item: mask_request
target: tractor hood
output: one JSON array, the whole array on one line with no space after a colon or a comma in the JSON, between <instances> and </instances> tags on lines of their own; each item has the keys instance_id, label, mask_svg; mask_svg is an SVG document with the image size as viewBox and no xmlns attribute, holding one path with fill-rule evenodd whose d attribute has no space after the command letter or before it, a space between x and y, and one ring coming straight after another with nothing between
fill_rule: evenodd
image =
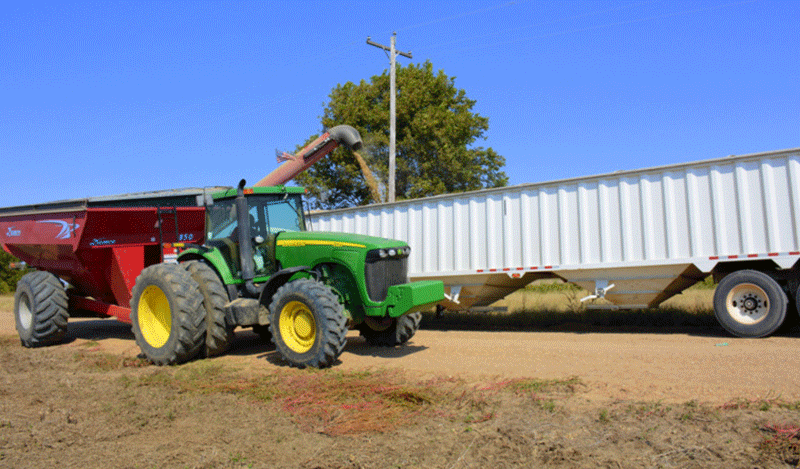
<instances>
[{"instance_id":1,"label":"tractor hood","mask_svg":"<svg viewBox=\"0 0 800 469\"><path fill-rule=\"evenodd\" d=\"M312 247L345 248L357 249L367 251L376 249L407 248L407 243L395 240L388 240L383 238L361 235L347 233L325 232L282 232L278 235L277 242L277 247Z\"/></svg>"},{"instance_id":2,"label":"tractor hood","mask_svg":"<svg viewBox=\"0 0 800 469\"><path fill-rule=\"evenodd\" d=\"M318 232L283 232L277 235L276 244L276 259L283 268L287 268L303 266L312 268L318 265L331 263L346 266L348 270L360 276L364 276L364 265L380 261L396 261L405 266L411 250L406 243L400 241L346 233Z\"/></svg>"}]
</instances>

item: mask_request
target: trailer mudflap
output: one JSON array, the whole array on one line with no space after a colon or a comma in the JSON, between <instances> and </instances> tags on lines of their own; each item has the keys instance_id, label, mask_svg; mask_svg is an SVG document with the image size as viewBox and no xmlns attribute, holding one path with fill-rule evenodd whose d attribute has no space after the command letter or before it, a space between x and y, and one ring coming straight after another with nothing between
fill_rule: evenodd
<instances>
[{"instance_id":1,"label":"trailer mudflap","mask_svg":"<svg viewBox=\"0 0 800 469\"><path fill-rule=\"evenodd\" d=\"M386 301L387 307L386 311L389 317L397 317L423 310L443 300L444 300L444 285L442 281L432 280L428 280L396 285L389 287Z\"/></svg>"}]
</instances>

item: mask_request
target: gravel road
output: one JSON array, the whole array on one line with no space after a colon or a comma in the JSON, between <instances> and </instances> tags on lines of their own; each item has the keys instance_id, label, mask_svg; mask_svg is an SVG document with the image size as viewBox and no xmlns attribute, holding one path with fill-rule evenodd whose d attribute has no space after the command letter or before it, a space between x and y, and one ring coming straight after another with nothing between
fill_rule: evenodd
<instances>
[{"instance_id":1,"label":"gravel road","mask_svg":"<svg viewBox=\"0 0 800 469\"><path fill-rule=\"evenodd\" d=\"M666 329L657 333L592 332L510 332L421 330L406 347L391 349L368 347L356 333L350 333L346 348L337 367L342 370L385 367L399 367L425 375L458 375L470 380L501 377L565 378L576 376L587 386L585 397L590 400L662 400L666 402L696 401L721 404L736 399L778 398L794 401L800 400L800 368L799 339L794 336L779 336L762 339L739 339L704 330L676 332ZM66 342L97 341L104 352L134 356L140 353L127 326L113 320L94 320L72 319ZM273 347L259 341L256 335L247 330L239 330L230 354L216 359L243 366L264 367L284 366ZM13 313L0 310L0 335L16 335Z\"/></svg>"}]
</instances>

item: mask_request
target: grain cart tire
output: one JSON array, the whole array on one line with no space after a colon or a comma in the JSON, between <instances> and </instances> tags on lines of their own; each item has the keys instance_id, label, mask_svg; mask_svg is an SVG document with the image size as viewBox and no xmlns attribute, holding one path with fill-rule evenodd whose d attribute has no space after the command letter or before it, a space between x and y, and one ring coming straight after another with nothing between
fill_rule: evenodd
<instances>
[{"instance_id":1,"label":"grain cart tire","mask_svg":"<svg viewBox=\"0 0 800 469\"><path fill-rule=\"evenodd\" d=\"M754 270L744 270L735 272L724 277L717 286L714 295L714 309L716 318L725 330L734 335L746 338L755 338L762 337L772 334L783 324L787 309L787 297L777 282L765 274Z\"/></svg>"},{"instance_id":2,"label":"grain cart tire","mask_svg":"<svg viewBox=\"0 0 800 469\"><path fill-rule=\"evenodd\" d=\"M270 343L272 342L272 334L270 330L269 325L254 325L252 328L253 332L259 335L260 339L263 341Z\"/></svg>"},{"instance_id":3,"label":"grain cart tire","mask_svg":"<svg viewBox=\"0 0 800 469\"><path fill-rule=\"evenodd\" d=\"M137 278L132 293L132 302L131 321L136 342L147 358L157 365L171 365L185 362L195 358L205 345L205 322L206 312L203 306L203 297L197 283L185 269L177 264L157 264L144 269Z\"/></svg>"},{"instance_id":4,"label":"grain cart tire","mask_svg":"<svg viewBox=\"0 0 800 469\"><path fill-rule=\"evenodd\" d=\"M228 295L219 277L211 267L202 261L192 260L182 264L192 278L197 283L203 298L203 304L205 311L205 346L201 351L201 356L210 357L222 355L227 351L234 337L234 326L227 324L225 306L228 301Z\"/></svg>"},{"instance_id":5,"label":"grain cart tire","mask_svg":"<svg viewBox=\"0 0 800 469\"><path fill-rule=\"evenodd\" d=\"M373 346L388 347L392 347L404 344L412 338L419 328L422 317L421 313L417 312L401 316L401 317L389 320L384 328L380 328L380 323L374 325L371 320L361 324L359 328L360 335L364 337L369 345Z\"/></svg>"},{"instance_id":6,"label":"grain cart tire","mask_svg":"<svg viewBox=\"0 0 800 469\"><path fill-rule=\"evenodd\" d=\"M67 329L68 316L68 298L64 287L56 276L50 273L42 271L37 271L26 274L18 281L16 290L14 307L16 328L23 346L28 347L38 347L56 344L62 341Z\"/></svg>"},{"instance_id":7,"label":"grain cart tire","mask_svg":"<svg viewBox=\"0 0 800 469\"><path fill-rule=\"evenodd\" d=\"M300 368L309 367L323 368L333 365L342 352L346 341L347 321L338 297L331 288L315 280L307 279L298 279L282 285L274 294L270 307L270 325L273 343L282 356L292 366Z\"/></svg>"}]
</instances>

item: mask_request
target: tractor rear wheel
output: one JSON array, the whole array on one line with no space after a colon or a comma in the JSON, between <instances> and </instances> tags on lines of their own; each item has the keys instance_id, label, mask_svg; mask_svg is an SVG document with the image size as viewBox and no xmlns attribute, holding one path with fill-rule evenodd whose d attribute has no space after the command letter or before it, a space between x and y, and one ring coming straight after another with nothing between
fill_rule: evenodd
<instances>
[{"instance_id":1,"label":"tractor rear wheel","mask_svg":"<svg viewBox=\"0 0 800 469\"><path fill-rule=\"evenodd\" d=\"M185 269L177 264L156 264L142 270L132 291L132 301L131 322L136 341L145 356L156 365L171 365L186 362L196 357L205 344L205 322L206 312L203 306L203 298L197 283Z\"/></svg>"},{"instance_id":2,"label":"tractor rear wheel","mask_svg":"<svg viewBox=\"0 0 800 469\"><path fill-rule=\"evenodd\" d=\"M373 346L388 347L392 347L404 344L410 340L419 328L422 317L422 313L416 312L393 319L387 319L385 323L376 322L369 320L359 326L360 335L364 337L369 345Z\"/></svg>"},{"instance_id":3,"label":"tractor rear wheel","mask_svg":"<svg viewBox=\"0 0 800 469\"><path fill-rule=\"evenodd\" d=\"M338 297L331 288L317 281L309 279L299 279L286 283L277 290L270 305L270 326L273 342L276 348L290 365L300 368L309 367L323 368L333 365L343 351L348 330L346 318L343 313L343 307Z\"/></svg>"},{"instance_id":4,"label":"tractor rear wheel","mask_svg":"<svg viewBox=\"0 0 800 469\"><path fill-rule=\"evenodd\" d=\"M206 358L224 354L228 349L234 337L234 326L227 324L225 305L228 301L228 295L219 277L211 267L202 261L193 260L182 264L196 282L203 297L203 304L205 311L205 347L201 352Z\"/></svg>"},{"instance_id":5,"label":"tractor rear wheel","mask_svg":"<svg viewBox=\"0 0 800 469\"><path fill-rule=\"evenodd\" d=\"M27 274L18 281L15 297L14 309L16 326L22 345L26 347L38 347L50 345L61 342L66 332L68 319L68 298L64 287L56 276L48 272L42 271L36 271Z\"/></svg>"}]
</instances>

